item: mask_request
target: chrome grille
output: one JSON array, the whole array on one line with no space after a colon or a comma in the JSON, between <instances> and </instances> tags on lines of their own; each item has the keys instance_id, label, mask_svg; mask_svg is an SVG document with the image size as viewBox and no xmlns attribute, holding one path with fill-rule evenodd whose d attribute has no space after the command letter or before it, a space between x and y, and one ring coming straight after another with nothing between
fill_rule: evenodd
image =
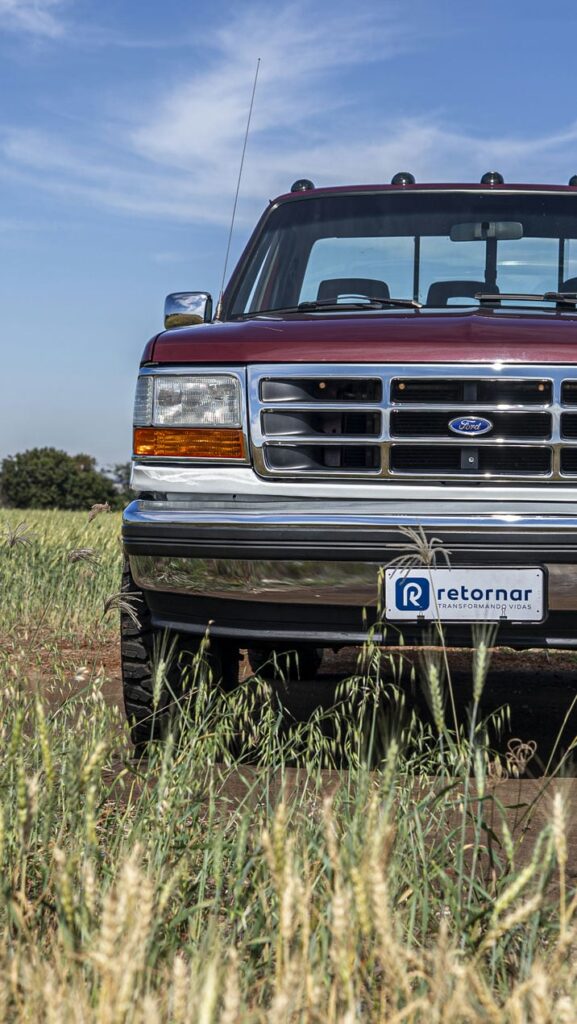
<instances>
[{"instance_id":1,"label":"chrome grille","mask_svg":"<svg viewBox=\"0 0 577 1024\"><path fill-rule=\"evenodd\" d=\"M252 449L255 469L262 477L406 480L478 480L483 481L560 480L577 477L577 373L575 367L553 367L544 374L543 367L462 365L390 366L332 364L252 366L247 372ZM479 416L489 420L492 428L482 435L457 436L448 427L453 418Z\"/></svg>"}]
</instances>

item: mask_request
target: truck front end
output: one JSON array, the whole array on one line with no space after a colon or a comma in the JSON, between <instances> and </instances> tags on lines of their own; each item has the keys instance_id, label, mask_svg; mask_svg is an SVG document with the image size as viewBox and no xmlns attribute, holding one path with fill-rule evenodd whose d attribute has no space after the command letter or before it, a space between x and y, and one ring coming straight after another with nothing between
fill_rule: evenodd
<instances>
[{"instance_id":1,"label":"truck front end","mask_svg":"<svg viewBox=\"0 0 577 1024\"><path fill-rule=\"evenodd\" d=\"M310 666L312 651L362 642L370 635L383 644L422 643L439 621L449 643L470 644L472 623L494 623L499 643L517 647L577 647L577 311L577 197L575 187L507 186L496 178L481 186L418 186L404 175L397 185L296 191L271 203L246 248L212 321L206 297L176 296L192 313L147 345L140 373L135 408L133 487L138 496L124 513L124 545L130 568L127 585L141 593L151 635L167 630L192 644L208 631L232 680L239 647L266 654L294 648ZM146 707L147 683L135 689L128 656L128 711L135 721Z\"/></svg>"}]
</instances>

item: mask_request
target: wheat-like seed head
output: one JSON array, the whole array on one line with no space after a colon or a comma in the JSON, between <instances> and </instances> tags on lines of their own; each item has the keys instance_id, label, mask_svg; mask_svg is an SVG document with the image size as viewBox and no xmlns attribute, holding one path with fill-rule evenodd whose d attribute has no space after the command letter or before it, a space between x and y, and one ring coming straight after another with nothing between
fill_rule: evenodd
<instances>
[{"instance_id":1,"label":"wheat-like seed head","mask_svg":"<svg viewBox=\"0 0 577 1024\"><path fill-rule=\"evenodd\" d=\"M529 882L534 876L537 866L534 857L531 862L522 869L499 897L495 900L491 917L492 921L496 922L499 917L510 907Z\"/></svg>"},{"instance_id":2,"label":"wheat-like seed head","mask_svg":"<svg viewBox=\"0 0 577 1024\"><path fill-rule=\"evenodd\" d=\"M537 743L533 740L527 742L515 737L508 740L506 759L508 773L513 777L517 778L525 772L528 765L534 756L537 750Z\"/></svg>"},{"instance_id":3,"label":"wheat-like seed head","mask_svg":"<svg viewBox=\"0 0 577 1024\"><path fill-rule=\"evenodd\" d=\"M287 947L293 935L294 913L297 892L298 890L296 873L291 858L287 857L284 872L283 883L282 888L279 894L280 901L279 914L279 935L282 943Z\"/></svg>"},{"instance_id":4,"label":"wheat-like seed head","mask_svg":"<svg viewBox=\"0 0 577 1024\"><path fill-rule=\"evenodd\" d=\"M274 870L276 877L279 881L284 878L287 851L286 847L287 839L287 809L283 798L277 806L273 820L271 837L274 866Z\"/></svg>"},{"instance_id":5,"label":"wheat-like seed head","mask_svg":"<svg viewBox=\"0 0 577 1024\"><path fill-rule=\"evenodd\" d=\"M94 548L84 547L80 547L71 550L68 554L67 559L70 564L80 563L84 563L94 570L97 569L100 564L100 558Z\"/></svg>"},{"instance_id":6,"label":"wheat-like seed head","mask_svg":"<svg viewBox=\"0 0 577 1024\"><path fill-rule=\"evenodd\" d=\"M450 566L450 556L452 552L444 546L442 541L437 537L428 538L422 527L411 527L399 526L398 531L407 538L408 543L398 547L408 553L399 556L389 562L389 566L398 568L418 566L435 567L439 558L443 559L446 565Z\"/></svg>"},{"instance_id":7,"label":"wheat-like seed head","mask_svg":"<svg viewBox=\"0 0 577 1024\"><path fill-rule=\"evenodd\" d=\"M11 550L19 546L30 546L34 535L31 531L31 528L22 520L12 529L9 524L5 524L4 531L3 547Z\"/></svg>"},{"instance_id":8,"label":"wheat-like seed head","mask_svg":"<svg viewBox=\"0 0 577 1024\"><path fill-rule=\"evenodd\" d=\"M438 664L432 661L428 666L428 674L427 679L432 713L435 726L439 735L443 734L445 730L444 699L441 672Z\"/></svg>"},{"instance_id":9,"label":"wheat-like seed head","mask_svg":"<svg viewBox=\"0 0 577 1024\"><path fill-rule=\"evenodd\" d=\"M98 740L90 753L81 770L80 780L82 785L86 786L94 780L102 765L103 761L108 749L108 744L103 740Z\"/></svg>"},{"instance_id":10,"label":"wheat-like seed head","mask_svg":"<svg viewBox=\"0 0 577 1024\"><path fill-rule=\"evenodd\" d=\"M473 700L476 704L480 701L486 678L489 659L489 654L486 642L482 640L474 647L473 658Z\"/></svg>"},{"instance_id":11,"label":"wheat-like seed head","mask_svg":"<svg viewBox=\"0 0 577 1024\"><path fill-rule=\"evenodd\" d=\"M98 515L111 512L111 508L110 503L106 502L104 503L96 503L92 505L89 511L88 516L88 523L92 522Z\"/></svg>"},{"instance_id":12,"label":"wheat-like seed head","mask_svg":"<svg viewBox=\"0 0 577 1024\"><path fill-rule=\"evenodd\" d=\"M92 958L105 973L112 970L116 960L117 940L124 922L119 919L118 906L118 895L115 887L111 886L104 897L100 928Z\"/></svg>"},{"instance_id":13,"label":"wheat-like seed head","mask_svg":"<svg viewBox=\"0 0 577 1024\"><path fill-rule=\"evenodd\" d=\"M235 949L231 948L228 952L226 960L226 971L224 981L223 1002L218 1024L238 1024L240 1017L241 997L238 972L238 956Z\"/></svg>"},{"instance_id":14,"label":"wheat-like seed head","mask_svg":"<svg viewBox=\"0 0 577 1024\"><path fill-rule=\"evenodd\" d=\"M212 1024L216 1005L218 997L218 963L216 957L208 962L199 999L198 1015L197 1020L199 1024Z\"/></svg>"},{"instance_id":15,"label":"wheat-like seed head","mask_svg":"<svg viewBox=\"0 0 577 1024\"><path fill-rule=\"evenodd\" d=\"M501 824L501 828L502 844L508 861L512 868L514 867L515 855L515 851L513 839L510 829L505 818L503 818Z\"/></svg>"},{"instance_id":16,"label":"wheat-like seed head","mask_svg":"<svg viewBox=\"0 0 577 1024\"><path fill-rule=\"evenodd\" d=\"M4 1021L8 1019L7 1015L7 1011L9 1000L9 993L8 986L4 978L0 974L0 1020Z\"/></svg>"},{"instance_id":17,"label":"wheat-like seed head","mask_svg":"<svg viewBox=\"0 0 577 1024\"><path fill-rule=\"evenodd\" d=\"M338 859L337 838L333 808L333 800L332 796L326 796L323 801L322 811L323 829L329 858L334 871L338 870Z\"/></svg>"},{"instance_id":18,"label":"wheat-like seed head","mask_svg":"<svg viewBox=\"0 0 577 1024\"><path fill-rule=\"evenodd\" d=\"M98 903L98 899L96 875L93 861L89 857L85 857L82 867L82 892L85 906L90 918L94 919L96 915Z\"/></svg>"},{"instance_id":19,"label":"wheat-like seed head","mask_svg":"<svg viewBox=\"0 0 577 1024\"><path fill-rule=\"evenodd\" d=\"M372 915L372 920L382 942L386 942L391 935L390 918L390 897L387 879L376 856L372 856L369 868L370 873L368 879Z\"/></svg>"},{"instance_id":20,"label":"wheat-like seed head","mask_svg":"<svg viewBox=\"0 0 577 1024\"><path fill-rule=\"evenodd\" d=\"M477 792L477 797L480 801L484 798L486 785L486 768L483 749L476 747L474 751L473 765Z\"/></svg>"},{"instance_id":21,"label":"wheat-like seed head","mask_svg":"<svg viewBox=\"0 0 577 1024\"><path fill-rule=\"evenodd\" d=\"M366 877L357 864L353 864L350 870L351 880L354 898L354 905L361 932L367 938L371 931L371 908L369 898L367 891Z\"/></svg>"},{"instance_id":22,"label":"wheat-like seed head","mask_svg":"<svg viewBox=\"0 0 577 1024\"><path fill-rule=\"evenodd\" d=\"M567 863L568 854L567 843L567 819L565 803L562 792L558 789L554 795L553 801L552 828L553 837L559 870L563 871Z\"/></svg>"},{"instance_id":23,"label":"wheat-like seed head","mask_svg":"<svg viewBox=\"0 0 577 1024\"><path fill-rule=\"evenodd\" d=\"M186 1024L190 999L190 970L184 958L181 954L177 953L174 958L172 973L172 1019L175 1024Z\"/></svg>"},{"instance_id":24,"label":"wheat-like seed head","mask_svg":"<svg viewBox=\"0 0 577 1024\"><path fill-rule=\"evenodd\" d=\"M55 881L65 921L70 930L74 930L76 900L68 863L66 855L63 850L58 847L54 847L53 852L53 857L56 873L56 877Z\"/></svg>"},{"instance_id":25,"label":"wheat-like seed head","mask_svg":"<svg viewBox=\"0 0 577 1024\"><path fill-rule=\"evenodd\" d=\"M163 1024L163 1019L161 1016L158 1001L151 993L147 993L142 999L140 1015L140 1024Z\"/></svg>"},{"instance_id":26,"label":"wheat-like seed head","mask_svg":"<svg viewBox=\"0 0 577 1024\"><path fill-rule=\"evenodd\" d=\"M393 736L389 742L386 755L384 768L382 772L380 781L382 792L386 795L388 795L394 784L400 750L399 741Z\"/></svg>"},{"instance_id":27,"label":"wheat-like seed head","mask_svg":"<svg viewBox=\"0 0 577 1024\"><path fill-rule=\"evenodd\" d=\"M556 999L553 1010L553 1016L557 1024L574 1024L577 1019L577 1003L574 998L568 995L561 995Z\"/></svg>"},{"instance_id":28,"label":"wheat-like seed head","mask_svg":"<svg viewBox=\"0 0 577 1024\"><path fill-rule=\"evenodd\" d=\"M103 619L111 610L118 610L128 615L131 620L136 627L140 627L140 621L135 606L142 602L142 597L137 593L131 593L122 591L108 596L103 603L103 610L102 615Z\"/></svg>"},{"instance_id":29,"label":"wheat-like seed head","mask_svg":"<svg viewBox=\"0 0 577 1024\"><path fill-rule=\"evenodd\" d=\"M533 1020L538 1021L547 1021L550 1017L553 1000L553 995L545 969L541 963L537 962L532 968L528 981L528 1001L531 1015Z\"/></svg>"}]
</instances>

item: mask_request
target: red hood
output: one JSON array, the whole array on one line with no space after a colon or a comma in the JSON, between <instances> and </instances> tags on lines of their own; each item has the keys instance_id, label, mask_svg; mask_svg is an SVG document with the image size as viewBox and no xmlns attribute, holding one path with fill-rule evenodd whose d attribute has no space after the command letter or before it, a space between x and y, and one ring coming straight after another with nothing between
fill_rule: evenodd
<instances>
[{"instance_id":1,"label":"red hood","mask_svg":"<svg viewBox=\"0 0 577 1024\"><path fill-rule=\"evenodd\" d=\"M412 310L363 315L305 316L220 323L169 330L151 340L146 347L142 362L172 363L235 364L270 362L351 362L355 363L492 362L498 360L523 363L577 363L577 314L517 312L497 313L490 311L429 312Z\"/></svg>"}]
</instances>

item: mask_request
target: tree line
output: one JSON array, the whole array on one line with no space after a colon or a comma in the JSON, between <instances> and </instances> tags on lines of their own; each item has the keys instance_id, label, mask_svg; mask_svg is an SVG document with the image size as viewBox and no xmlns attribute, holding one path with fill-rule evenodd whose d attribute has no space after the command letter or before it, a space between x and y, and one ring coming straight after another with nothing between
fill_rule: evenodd
<instances>
[{"instance_id":1,"label":"tree line","mask_svg":"<svg viewBox=\"0 0 577 1024\"><path fill-rule=\"evenodd\" d=\"M0 473L0 503L8 507L23 508L83 510L95 504L107 504L114 509L123 508L131 498L129 490L130 463L119 463L104 470L99 469L95 458L84 453L72 455L52 447L31 449L5 458L1 464Z\"/></svg>"}]
</instances>

